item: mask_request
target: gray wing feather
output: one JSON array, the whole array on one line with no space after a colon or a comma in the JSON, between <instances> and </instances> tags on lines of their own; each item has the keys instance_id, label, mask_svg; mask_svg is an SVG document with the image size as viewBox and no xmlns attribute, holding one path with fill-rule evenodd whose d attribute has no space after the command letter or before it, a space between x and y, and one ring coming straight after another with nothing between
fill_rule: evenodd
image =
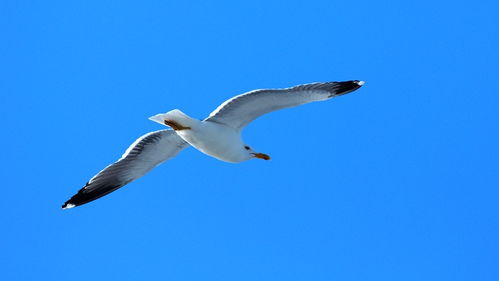
<instances>
[{"instance_id":1,"label":"gray wing feather","mask_svg":"<svg viewBox=\"0 0 499 281\"><path fill-rule=\"evenodd\" d=\"M90 179L86 186L79 190L77 194L63 204L62 208L68 208L84 204L99 198L117 189L142 176L159 164L175 156L182 150L189 145L183 140L172 130L161 130L146 134L137 139L125 152L119 160L103 169L96 175Z\"/></svg>"},{"instance_id":2,"label":"gray wing feather","mask_svg":"<svg viewBox=\"0 0 499 281\"><path fill-rule=\"evenodd\" d=\"M337 82L314 83L299 85L294 87L281 89L263 89L251 91L234 97L226 101L211 113L204 121L210 121L225 124L236 129L241 129L258 117L264 114L281 109L293 107L311 102L325 100L351 92L361 87L363 82L356 80L351 81Z\"/></svg>"}]
</instances>

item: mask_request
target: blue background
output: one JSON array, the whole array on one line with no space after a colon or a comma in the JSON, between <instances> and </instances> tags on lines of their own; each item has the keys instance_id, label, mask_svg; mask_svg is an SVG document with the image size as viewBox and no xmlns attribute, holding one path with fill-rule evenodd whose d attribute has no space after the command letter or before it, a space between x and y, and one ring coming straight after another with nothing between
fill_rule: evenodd
<instances>
[{"instance_id":1,"label":"blue background","mask_svg":"<svg viewBox=\"0 0 499 281\"><path fill-rule=\"evenodd\" d=\"M449 280L498 280L498 235L499 51L499 5L497 1L85 1L2 1L0 8L1 39L0 50L0 97L2 126L0 142L2 148L0 214L0 280ZM266 115L250 125L244 133L245 141L256 149L272 156L272 161L254 160L235 165L218 161L190 148L132 184L87 205L62 212L60 205L84 185L91 176L118 158L139 135L162 128L147 117L176 108L201 119L227 98L257 88L277 88L318 81L340 81L353 79L368 81L359 91L327 102L311 104Z\"/></svg>"}]
</instances>

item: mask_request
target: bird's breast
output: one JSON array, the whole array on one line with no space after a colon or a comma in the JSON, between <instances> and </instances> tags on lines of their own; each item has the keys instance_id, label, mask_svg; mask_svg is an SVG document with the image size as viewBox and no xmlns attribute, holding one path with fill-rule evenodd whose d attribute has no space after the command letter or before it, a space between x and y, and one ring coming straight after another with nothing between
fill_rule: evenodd
<instances>
[{"instance_id":1,"label":"bird's breast","mask_svg":"<svg viewBox=\"0 0 499 281\"><path fill-rule=\"evenodd\" d=\"M244 145L241 139L240 132L227 126L207 121L209 122L203 122L198 126L189 130L183 130L177 131L177 134L194 147L205 154L226 162L237 163L246 160L245 155L242 150Z\"/></svg>"}]
</instances>

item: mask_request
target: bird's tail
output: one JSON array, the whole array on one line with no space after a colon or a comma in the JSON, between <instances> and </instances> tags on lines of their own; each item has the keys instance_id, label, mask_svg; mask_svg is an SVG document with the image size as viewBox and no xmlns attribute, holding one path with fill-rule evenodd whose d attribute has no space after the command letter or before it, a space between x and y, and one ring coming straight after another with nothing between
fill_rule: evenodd
<instances>
[{"instance_id":1,"label":"bird's tail","mask_svg":"<svg viewBox=\"0 0 499 281\"><path fill-rule=\"evenodd\" d=\"M174 109L166 113L158 114L149 118L151 120L158 123L169 126L176 130L190 129L195 126L198 121L190 117L178 109Z\"/></svg>"}]
</instances>

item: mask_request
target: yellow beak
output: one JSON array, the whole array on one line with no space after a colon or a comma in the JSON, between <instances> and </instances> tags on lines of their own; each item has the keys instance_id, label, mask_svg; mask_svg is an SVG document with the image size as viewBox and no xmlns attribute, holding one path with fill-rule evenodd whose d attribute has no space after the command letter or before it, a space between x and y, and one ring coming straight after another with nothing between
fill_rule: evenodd
<instances>
[{"instance_id":1,"label":"yellow beak","mask_svg":"<svg viewBox=\"0 0 499 281\"><path fill-rule=\"evenodd\" d=\"M268 154L260 153L253 153L254 157L257 158L266 160L270 160L270 156L266 155Z\"/></svg>"}]
</instances>

